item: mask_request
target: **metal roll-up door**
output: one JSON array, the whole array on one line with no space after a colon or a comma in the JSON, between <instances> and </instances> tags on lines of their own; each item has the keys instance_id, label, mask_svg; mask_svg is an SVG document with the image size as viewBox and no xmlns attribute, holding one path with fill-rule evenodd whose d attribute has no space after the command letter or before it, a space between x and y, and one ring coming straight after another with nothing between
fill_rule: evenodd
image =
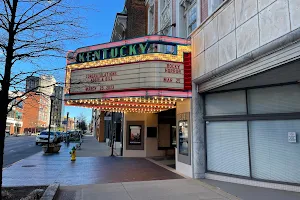
<instances>
[{"instance_id":1,"label":"metal roll-up door","mask_svg":"<svg viewBox=\"0 0 300 200\"><path fill-rule=\"evenodd\" d=\"M300 143L299 139L300 135L300 119L298 120L276 120L270 121L266 120L260 121L252 121L249 123L250 137L250 141L252 174L253 178L276 181L285 182L296 183L300 184ZM289 132L296 133L296 138L289 138Z\"/></svg>"},{"instance_id":2,"label":"metal roll-up door","mask_svg":"<svg viewBox=\"0 0 300 200\"><path fill-rule=\"evenodd\" d=\"M247 113L246 104L246 94L244 90L240 90L242 91L227 92L223 93L219 93L209 94L205 96L205 102L206 116L212 116L233 115L244 115Z\"/></svg>"},{"instance_id":3,"label":"metal roll-up door","mask_svg":"<svg viewBox=\"0 0 300 200\"><path fill-rule=\"evenodd\" d=\"M283 86L271 87L256 89L252 89L248 91L248 102L249 114L260 114L283 113L287 113L300 112L300 84L295 84L293 85L287 85Z\"/></svg>"},{"instance_id":4,"label":"metal roll-up door","mask_svg":"<svg viewBox=\"0 0 300 200\"><path fill-rule=\"evenodd\" d=\"M211 122L207 123L206 127L207 147L207 167L209 171L217 172L235 175L244 176L250 176L249 167L248 139L247 132L247 122L243 121L235 122Z\"/></svg>"}]
</instances>

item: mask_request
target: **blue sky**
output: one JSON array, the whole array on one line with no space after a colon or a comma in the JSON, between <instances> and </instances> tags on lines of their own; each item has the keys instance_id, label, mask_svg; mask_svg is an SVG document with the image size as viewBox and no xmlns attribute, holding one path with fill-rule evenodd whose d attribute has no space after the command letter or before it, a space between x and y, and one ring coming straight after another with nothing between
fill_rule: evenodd
<instances>
[{"instance_id":1,"label":"blue sky","mask_svg":"<svg viewBox=\"0 0 300 200\"><path fill-rule=\"evenodd\" d=\"M74 50L81 47L86 46L108 42L110 41L110 39L115 18L117 12L122 12L124 5L125 0L112 0L108 1L98 0L90 0L86 1L78 1L77 6L81 6L86 8L88 5L92 5L92 9L83 9L79 13L87 19L87 24L84 25L88 31L90 35L97 35L96 37L84 39L82 41L75 43L66 43L66 50ZM86 118L89 123L92 113L92 109L80 108L82 107L65 106L65 111L64 116L68 111L70 117L78 117L82 113ZM51 69L64 67L66 62L65 59L58 59L48 58L43 61L41 61L43 66L49 66ZM64 82L65 78L65 70L59 70L52 73L58 82ZM26 63L22 63L21 68L25 67L29 70L33 68L32 64Z\"/></svg>"},{"instance_id":2,"label":"blue sky","mask_svg":"<svg viewBox=\"0 0 300 200\"><path fill-rule=\"evenodd\" d=\"M124 5L125 0L111 0L107 1L101 0L73 0L77 7L85 8L78 11L79 15L84 17L86 23L82 25L86 28L84 32L88 32L88 35L95 35L97 36L82 39L76 42L64 42L65 50L75 50L81 47L104 43L109 42L111 35L116 13L123 11ZM34 60L27 60L21 61L16 63L12 69L12 76L19 73L20 71L25 72L40 72L32 75L37 76L41 75L46 73L38 70L52 70L46 74L54 76L56 80L59 84L63 84L65 80L65 74L66 58L41 57ZM78 117L82 113L86 118L88 122L91 120L92 110L80 107L75 107L65 106L65 117L68 111L70 117ZM15 88L10 89L15 90L25 91L25 81ZM0 64L1 74L2 72L3 66ZM24 77L28 75L24 75Z\"/></svg>"},{"instance_id":3,"label":"blue sky","mask_svg":"<svg viewBox=\"0 0 300 200\"><path fill-rule=\"evenodd\" d=\"M79 44L67 44L68 49L74 50L80 47L85 46L108 42L110 41L110 39L115 18L117 12L122 12L124 5L125 0L112 0L108 1L98 0L91 0L87 1L78 1L79 5L86 6L86 2L91 5L93 5L95 9L88 10L84 10L80 13L87 18L87 24L85 25L91 35L97 34L99 36L92 38L85 39ZM82 108L78 107L73 107L65 106L65 116L68 111L71 118L72 117L76 117L83 113L86 117L88 121L91 119L91 115L92 113L91 109ZM63 65L65 62L63 60Z\"/></svg>"},{"instance_id":4,"label":"blue sky","mask_svg":"<svg viewBox=\"0 0 300 200\"><path fill-rule=\"evenodd\" d=\"M86 1L78 1L78 6L82 5L82 6L86 7L87 3L94 6L95 9L88 10L84 10L80 13L87 18L87 24L85 25L91 36L96 34L99 36L92 38L85 39L79 44L67 44L67 49L74 50L80 47L109 42L111 35L116 13L123 11L124 5L125 0L112 0L108 1L98 0L90 0ZM73 107L65 106L65 116L68 111L70 113L70 117L76 117L83 113L86 117L88 121L91 119L91 115L92 113L91 109L87 109L78 107ZM63 60L62 65L65 65L65 60Z\"/></svg>"}]
</instances>

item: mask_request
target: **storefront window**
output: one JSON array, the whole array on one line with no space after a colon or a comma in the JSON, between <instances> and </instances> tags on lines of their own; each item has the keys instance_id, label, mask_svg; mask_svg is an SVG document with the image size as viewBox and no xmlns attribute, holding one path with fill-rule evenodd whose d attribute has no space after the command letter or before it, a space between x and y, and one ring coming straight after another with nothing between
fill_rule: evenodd
<instances>
[{"instance_id":1,"label":"storefront window","mask_svg":"<svg viewBox=\"0 0 300 200\"><path fill-rule=\"evenodd\" d=\"M189 135L188 130L188 121L180 121L178 122L179 124L178 123L179 131L179 154L185 155L188 156L188 133Z\"/></svg>"}]
</instances>

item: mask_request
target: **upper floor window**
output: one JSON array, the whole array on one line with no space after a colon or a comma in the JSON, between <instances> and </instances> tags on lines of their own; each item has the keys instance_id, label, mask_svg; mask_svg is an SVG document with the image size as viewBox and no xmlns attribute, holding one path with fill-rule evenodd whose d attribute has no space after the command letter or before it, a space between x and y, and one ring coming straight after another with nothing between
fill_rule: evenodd
<instances>
[{"instance_id":1,"label":"upper floor window","mask_svg":"<svg viewBox=\"0 0 300 200\"><path fill-rule=\"evenodd\" d=\"M180 1L179 16L179 20L178 25L179 29L178 36L181 37L188 37L191 33L192 31L196 29L197 25L197 20L200 9L198 12L197 9L197 4L200 3L200 0L182 0Z\"/></svg>"},{"instance_id":2,"label":"upper floor window","mask_svg":"<svg viewBox=\"0 0 300 200\"><path fill-rule=\"evenodd\" d=\"M190 8L187 13L187 30L188 36L197 26L197 7L195 3L193 6L193 7Z\"/></svg>"},{"instance_id":3,"label":"upper floor window","mask_svg":"<svg viewBox=\"0 0 300 200\"><path fill-rule=\"evenodd\" d=\"M222 4L224 0L208 0L208 15L210 15Z\"/></svg>"}]
</instances>

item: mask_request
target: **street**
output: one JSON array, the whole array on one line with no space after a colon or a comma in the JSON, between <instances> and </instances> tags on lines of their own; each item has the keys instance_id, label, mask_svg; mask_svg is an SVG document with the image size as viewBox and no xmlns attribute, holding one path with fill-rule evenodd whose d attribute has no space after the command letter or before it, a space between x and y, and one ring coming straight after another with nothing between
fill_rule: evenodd
<instances>
[{"instance_id":1,"label":"street","mask_svg":"<svg viewBox=\"0 0 300 200\"><path fill-rule=\"evenodd\" d=\"M42 150L41 146L36 146L35 143L35 136L23 136L15 137L11 136L5 138L4 158L4 163L3 167L6 167L18 161L36 153Z\"/></svg>"}]
</instances>

